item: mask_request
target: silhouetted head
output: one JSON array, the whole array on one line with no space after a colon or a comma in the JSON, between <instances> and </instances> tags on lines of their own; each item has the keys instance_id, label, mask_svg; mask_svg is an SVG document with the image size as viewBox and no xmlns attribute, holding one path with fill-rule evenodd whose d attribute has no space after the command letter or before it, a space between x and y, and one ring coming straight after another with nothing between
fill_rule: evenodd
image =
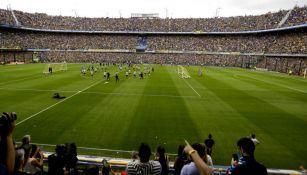
<instances>
[{"instance_id":1,"label":"silhouetted head","mask_svg":"<svg viewBox=\"0 0 307 175\"><path fill-rule=\"evenodd\" d=\"M141 143L140 148L139 146L138 154L140 158L140 161L143 162L148 162L151 155L151 150L149 145L145 143Z\"/></svg>"},{"instance_id":2,"label":"silhouetted head","mask_svg":"<svg viewBox=\"0 0 307 175\"><path fill-rule=\"evenodd\" d=\"M237 143L238 148L240 149L242 153L244 153L249 156L252 157L254 157L255 144L254 143L251 139L245 137L240 139L239 139Z\"/></svg>"},{"instance_id":3,"label":"silhouetted head","mask_svg":"<svg viewBox=\"0 0 307 175\"><path fill-rule=\"evenodd\" d=\"M183 155L184 145L180 145L178 146L178 150L177 154L178 156L182 156Z\"/></svg>"},{"instance_id":4,"label":"silhouetted head","mask_svg":"<svg viewBox=\"0 0 307 175\"><path fill-rule=\"evenodd\" d=\"M31 136L29 135L25 135L22 139L22 143L23 145L28 144L31 142Z\"/></svg>"},{"instance_id":5,"label":"silhouetted head","mask_svg":"<svg viewBox=\"0 0 307 175\"><path fill-rule=\"evenodd\" d=\"M205 153L206 147L202 144L198 143L194 143L192 146L192 148L196 150L201 158L205 157L203 156L206 155L206 151Z\"/></svg>"},{"instance_id":6,"label":"silhouetted head","mask_svg":"<svg viewBox=\"0 0 307 175\"><path fill-rule=\"evenodd\" d=\"M159 147L158 145L157 152L159 155L160 156L164 156L165 152L165 148L164 147L160 145Z\"/></svg>"}]
</instances>

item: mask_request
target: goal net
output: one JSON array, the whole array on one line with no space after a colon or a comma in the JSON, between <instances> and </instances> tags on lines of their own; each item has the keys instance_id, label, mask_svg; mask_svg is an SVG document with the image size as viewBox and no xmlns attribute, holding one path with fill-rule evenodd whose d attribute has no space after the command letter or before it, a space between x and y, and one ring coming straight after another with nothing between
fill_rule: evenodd
<instances>
[{"instance_id":1,"label":"goal net","mask_svg":"<svg viewBox=\"0 0 307 175\"><path fill-rule=\"evenodd\" d=\"M44 74L55 73L53 72L67 71L67 63L65 62L61 62L63 63L49 63L45 65L43 72Z\"/></svg>"},{"instance_id":2,"label":"goal net","mask_svg":"<svg viewBox=\"0 0 307 175\"><path fill-rule=\"evenodd\" d=\"M179 65L178 68L178 73L179 77L184 78L191 78L186 68L182 66Z\"/></svg>"}]
</instances>

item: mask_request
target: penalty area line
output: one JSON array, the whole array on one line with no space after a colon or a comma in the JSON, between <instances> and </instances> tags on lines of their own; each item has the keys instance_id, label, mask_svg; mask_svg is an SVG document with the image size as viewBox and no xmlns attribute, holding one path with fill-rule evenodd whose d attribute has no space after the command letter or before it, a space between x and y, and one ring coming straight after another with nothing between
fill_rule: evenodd
<instances>
[{"instance_id":1,"label":"penalty area line","mask_svg":"<svg viewBox=\"0 0 307 175\"><path fill-rule=\"evenodd\" d=\"M54 104L34 114L21 121L16 124L16 126L21 124L30 119L42 113L43 112L48 110L61 103L75 96L84 91L85 91L90 88L96 85L102 81L99 81L87 87L80 91L78 91L74 94Z\"/></svg>"},{"instance_id":2,"label":"penalty area line","mask_svg":"<svg viewBox=\"0 0 307 175\"><path fill-rule=\"evenodd\" d=\"M184 78L183 78L186 83L186 85L187 83L189 87L200 97L202 96L188 83Z\"/></svg>"}]
</instances>

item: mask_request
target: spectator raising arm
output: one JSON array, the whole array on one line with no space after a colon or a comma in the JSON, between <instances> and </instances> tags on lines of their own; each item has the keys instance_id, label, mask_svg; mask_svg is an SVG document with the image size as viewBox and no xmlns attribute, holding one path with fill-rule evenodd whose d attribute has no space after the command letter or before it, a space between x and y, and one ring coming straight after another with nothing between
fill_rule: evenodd
<instances>
[{"instance_id":1,"label":"spectator raising arm","mask_svg":"<svg viewBox=\"0 0 307 175\"><path fill-rule=\"evenodd\" d=\"M198 170L200 175L213 175L213 171L202 159L198 154L196 150L194 150L190 144L185 140L186 145L184 149L184 152L188 154L193 160Z\"/></svg>"}]
</instances>

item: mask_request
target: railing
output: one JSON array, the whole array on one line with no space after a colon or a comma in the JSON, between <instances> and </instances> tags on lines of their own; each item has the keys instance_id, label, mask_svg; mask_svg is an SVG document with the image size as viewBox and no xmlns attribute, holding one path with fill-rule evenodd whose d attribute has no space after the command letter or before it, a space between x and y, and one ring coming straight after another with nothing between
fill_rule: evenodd
<instances>
[{"instance_id":1,"label":"railing","mask_svg":"<svg viewBox=\"0 0 307 175\"><path fill-rule=\"evenodd\" d=\"M117 171L117 172L125 170L127 164L132 161L131 156L134 151L119 150L105 149L96 148L82 147L77 147L78 156L78 165L86 166L93 165L102 166L101 160L106 159L111 166L113 170ZM297 170L277 169L272 169L268 168L268 174L273 175L304 175L303 173ZM44 153L45 163L47 163L49 155L53 154L55 149L56 145L49 144L31 143L36 144L39 148L43 149ZM226 171L229 166L214 165L214 174L218 175L222 175L226 174ZM174 172L174 162L176 158L176 154L168 153L170 160L169 164L171 173ZM16 142L19 144L21 142Z\"/></svg>"}]
</instances>

